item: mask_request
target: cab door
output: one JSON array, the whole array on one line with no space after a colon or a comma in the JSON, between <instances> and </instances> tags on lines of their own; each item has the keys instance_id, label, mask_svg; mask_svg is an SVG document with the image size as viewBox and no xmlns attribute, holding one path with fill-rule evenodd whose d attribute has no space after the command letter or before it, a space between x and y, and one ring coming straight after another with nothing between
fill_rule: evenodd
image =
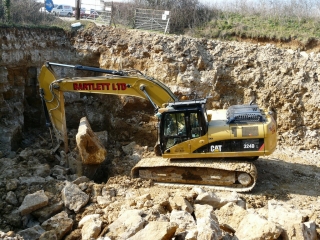
<instances>
[{"instance_id":1,"label":"cab door","mask_svg":"<svg viewBox=\"0 0 320 240\"><path fill-rule=\"evenodd\" d=\"M166 112L163 117L163 130L159 132L161 132L161 144L163 153L172 155L172 157L178 157L183 155L192 153L196 150L204 146L208 143L205 126L204 122L201 116L201 112L194 110L192 111L174 112L170 113Z\"/></svg>"},{"instance_id":2,"label":"cab door","mask_svg":"<svg viewBox=\"0 0 320 240\"><path fill-rule=\"evenodd\" d=\"M186 121L186 116L185 112L166 112L162 117L162 129L160 130L161 138L161 144L162 152L166 153L170 153L171 155L178 154L189 154L190 150L187 144L188 136L187 126Z\"/></svg>"},{"instance_id":3,"label":"cab door","mask_svg":"<svg viewBox=\"0 0 320 240\"><path fill-rule=\"evenodd\" d=\"M189 152L192 153L199 149L208 144L208 139L206 134L204 133L206 132L204 128L207 127L203 124L201 112L196 111L194 112L190 112L189 111L187 120L188 128L188 142Z\"/></svg>"}]
</instances>

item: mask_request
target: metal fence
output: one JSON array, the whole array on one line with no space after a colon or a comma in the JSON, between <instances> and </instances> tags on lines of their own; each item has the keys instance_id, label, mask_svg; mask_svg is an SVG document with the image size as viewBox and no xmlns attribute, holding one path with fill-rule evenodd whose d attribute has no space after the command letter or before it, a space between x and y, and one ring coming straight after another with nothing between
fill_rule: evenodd
<instances>
[{"instance_id":1,"label":"metal fence","mask_svg":"<svg viewBox=\"0 0 320 240\"><path fill-rule=\"evenodd\" d=\"M99 23L107 25L111 25L112 19L113 2L104 2L104 5L99 4L97 5L93 3L83 3L82 2L81 7L85 8L85 13L82 18L93 20ZM105 9L100 9L103 8Z\"/></svg>"},{"instance_id":2,"label":"metal fence","mask_svg":"<svg viewBox=\"0 0 320 240\"><path fill-rule=\"evenodd\" d=\"M169 33L169 31L170 11L159 10L147 9L136 9L135 12L135 17L134 28L136 29L140 29L156 31L160 31L165 33Z\"/></svg>"}]
</instances>

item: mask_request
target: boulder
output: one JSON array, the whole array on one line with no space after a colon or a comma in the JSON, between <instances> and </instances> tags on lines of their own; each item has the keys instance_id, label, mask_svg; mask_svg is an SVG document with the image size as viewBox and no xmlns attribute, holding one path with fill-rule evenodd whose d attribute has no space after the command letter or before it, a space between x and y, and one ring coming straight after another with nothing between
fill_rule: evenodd
<instances>
[{"instance_id":1,"label":"boulder","mask_svg":"<svg viewBox=\"0 0 320 240\"><path fill-rule=\"evenodd\" d=\"M103 145L100 142L98 138L93 131L86 117L82 117L84 118L81 118L80 123L76 137L77 146L82 160L82 163L86 165L92 165L101 164L106 158L107 152Z\"/></svg>"},{"instance_id":2,"label":"boulder","mask_svg":"<svg viewBox=\"0 0 320 240\"><path fill-rule=\"evenodd\" d=\"M57 236L54 230L49 230L51 231L47 231L42 234L39 238L39 240L58 240Z\"/></svg>"},{"instance_id":3,"label":"boulder","mask_svg":"<svg viewBox=\"0 0 320 240\"><path fill-rule=\"evenodd\" d=\"M194 210L192 206L186 199L181 196L176 195L171 199L169 199L169 204L170 202L171 209L174 209L186 211L189 213L193 213Z\"/></svg>"},{"instance_id":4,"label":"boulder","mask_svg":"<svg viewBox=\"0 0 320 240\"><path fill-rule=\"evenodd\" d=\"M69 218L67 213L63 211L64 212L61 212L52 217L41 224L41 227L47 231L49 231L53 230L58 240L63 239L63 238L66 234L72 230L73 222L74 221L70 218Z\"/></svg>"},{"instance_id":5,"label":"boulder","mask_svg":"<svg viewBox=\"0 0 320 240\"><path fill-rule=\"evenodd\" d=\"M290 239L296 238L297 233L301 236L304 235L309 235L313 236L316 235L316 230L311 227L310 229L306 225L302 224L307 221L308 217L311 213L305 210L296 209L290 205L284 203L279 201L272 200L268 202L268 220L279 224L283 228L284 232L283 231L282 236L285 240Z\"/></svg>"},{"instance_id":6,"label":"boulder","mask_svg":"<svg viewBox=\"0 0 320 240\"><path fill-rule=\"evenodd\" d=\"M178 224L180 230L186 230L196 228L196 223L193 217L189 212L185 211L173 210L171 213L170 218L170 222L174 222Z\"/></svg>"},{"instance_id":7,"label":"boulder","mask_svg":"<svg viewBox=\"0 0 320 240\"><path fill-rule=\"evenodd\" d=\"M33 212L32 211L32 215L36 217L39 221L41 223L48 219L52 216L58 213L63 210L64 205L62 201L60 201L60 202L49 205L46 206Z\"/></svg>"},{"instance_id":8,"label":"boulder","mask_svg":"<svg viewBox=\"0 0 320 240\"><path fill-rule=\"evenodd\" d=\"M147 226L136 234L128 239L129 240L138 240L145 239L147 235L148 237L146 238L150 239L155 240L171 240L174 235L177 228L178 228L178 224L174 223L153 221L149 222Z\"/></svg>"},{"instance_id":9,"label":"boulder","mask_svg":"<svg viewBox=\"0 0 320 240\"><path fill-rule=\"evenodd\" d=\"M220 228L219 227L219 223L217 218L214 214L213 209L213 207L209 205L205 205L195 204L194 207L195 211L194 211L196 219L198 233L197 238L199 240L214 240L221 239L222 237L222 232Z\"/></svg>"},{"instance_id":10,"label":"boulder","mask_svg":"<svg viewBox=\"0 0 320 240\"><path fill-rule=\"evenodd\" d=\"M105 235L110 238L113 239L117 237L120 239L124 239L125 240L129 238L134 235L143 228L146 223L142 216L145 213L141 210L128 210L124 212L123 212L115 221L108 226L108 233Z\"/></svg>"},{"instance_id":11,"label":"boulder","mask_svg":"<svg viewBox=\"0 0 320 240\"><path fill-rule=\"evenodd\" d=\"M78 227L82 227L87 221L98 219L100 218L100 215L98 214L92 214L84 216L80 221L79 220Z\"/></svg>"},{"instance_id":12,"label":"boulder","mask_svg":"<svg viewBox=\"0 0 320 240\"><path fill-rule=\"evenodd\" d=\"M41 190L32 194L28 194L24 199L21 206L19 208L20 212L22 216L26 215L30 213L47 205L49 201L43 190Z\"/></svg>"},{"instance_id":13,"label":"boulder","mask_svg":"<svg viewBox=\"0 0 320 240\"><path fill-rule=\"evenodd\" d=\"M240 223L236 232L236 236L240 239L253 240L259 239L270 240L277 239L281 235L282 231L281 227L272 222L270 222L266 219L254 213L250 213L245 215L245 216Z\"/></svg>"},{"instance_id":14,"label":"boulder","mask_svg":"<svg viewBox=\"0 0 320 240\"><path fill-rule=\"evenodd\" d=\"M17 234L18 234L23 237L23 239L33 240L37 240L45 231L43 228L38 225L30 228L28 228L18 232Z\"/></svg>"},{"instance_id":15,"label":"boulder","mask_svg":"<svg viewBox=\"0 0 320 240\"><path fill-rule=\"evenodd\" d=\"M96 239L99 235L101 231L102 222L100 219L96 218L92 218L90 219L84 223L84 224L81 231L82 235L82 239Z\"/></svg>"},{"instance_id":16,"label":"boulder","mask_svg":"<svg viewBox=\"0 0 320 240\"><path fill-rule=\"evenodd\" d=\"M77 185L67 181L65 186L62 191L62 198L64 202L64 205L71 210L78 212L81 208L87 204L89 200L89 196L80 189Z\"/></svg>"},{"instance_id":17,"label":"boulder","mask_svg":"<svg viewBox=\"0 0 320 240\"><path fill-rule=\"evenodd\" d=\"M218 210L215 211L215 213L218 219L220 224L227 224L234 229L237 230L240 223L244 217L248 214L247 210L244 209L236 204L237 203L230 202L222 207Z\"/></svg>"}]
</instances>

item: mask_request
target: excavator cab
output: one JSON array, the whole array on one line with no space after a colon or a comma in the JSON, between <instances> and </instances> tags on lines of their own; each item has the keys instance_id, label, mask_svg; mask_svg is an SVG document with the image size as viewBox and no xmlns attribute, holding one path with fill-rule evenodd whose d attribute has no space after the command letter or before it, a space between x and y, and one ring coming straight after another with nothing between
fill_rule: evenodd
<instances>
[{"instance_id":1,"label":"excavator cab","mask_svg":"<svg viewBox=\"0 0 320 240\"><path fill-rule=\"evenodd\" d=\"M206 138L206 134L208 130L208 125L205 107L205 100L199 101L186 101L177 103L173 103L169 104L168 110L162 113L160 124L160 141L161 149L162 153L170 154L175 153L182 153L180 154L188 153L188 154L192 152L191 143L193 139L201 138Z\"/></svg>"}]
</instances>

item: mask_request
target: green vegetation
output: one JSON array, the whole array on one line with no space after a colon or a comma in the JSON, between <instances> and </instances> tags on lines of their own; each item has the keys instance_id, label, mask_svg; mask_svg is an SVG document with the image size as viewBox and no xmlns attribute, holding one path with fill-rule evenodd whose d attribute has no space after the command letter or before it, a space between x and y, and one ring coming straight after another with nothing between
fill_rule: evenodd
<instances>
[{"instance_id":1,"label":"green vegetation","mask_svg":"<svg viewBox=\"0 0 320 240\"><path fill-rule=\"evenodd\" d=\"M284 41L297 40L303 42L307 42L313 39L320 39L320 18L309 18L299 19L292 17L283 18L271 17L266 17L258 14L254 15L244 15L236 13L222 13L219 16L209 22L205 25L196 29L194 34L198 37L213 38L217 38L231 40L238 38L244 38L264 40Z\"/></svg>"},{"instance_id":2,"label":"green vegetation","mask_svg":"<svg viewBox=\"0 0 320 240\"><path fill-rule=\"evenodd\" d=\"M277 41L286 42L294 40L306 44L315 39L320 39L320 18L318 15L320 8L320 3L316 0L282 1L251 0L241 1L231 1L225 0L221 5L215 4L209 6L201 4L198 0L133 0L123 3L113 3L113 25L120 27L131 28L133 24L134 14L136 8L146 8L166 10L170 8L170 32L176 34L187 34L194 37L215 38L225 40L235 40L240 38L251 39L262 41ZM35 0L0 0L0 26L15 27L21 26L25 27L54 28L61 28L67 31L71 31L71 24L78 21L65 18L59 18L42 10L45 5ZM87 20L80 20L83 26L88 27L92 21Z\"/></svg>"}]
</instances>

